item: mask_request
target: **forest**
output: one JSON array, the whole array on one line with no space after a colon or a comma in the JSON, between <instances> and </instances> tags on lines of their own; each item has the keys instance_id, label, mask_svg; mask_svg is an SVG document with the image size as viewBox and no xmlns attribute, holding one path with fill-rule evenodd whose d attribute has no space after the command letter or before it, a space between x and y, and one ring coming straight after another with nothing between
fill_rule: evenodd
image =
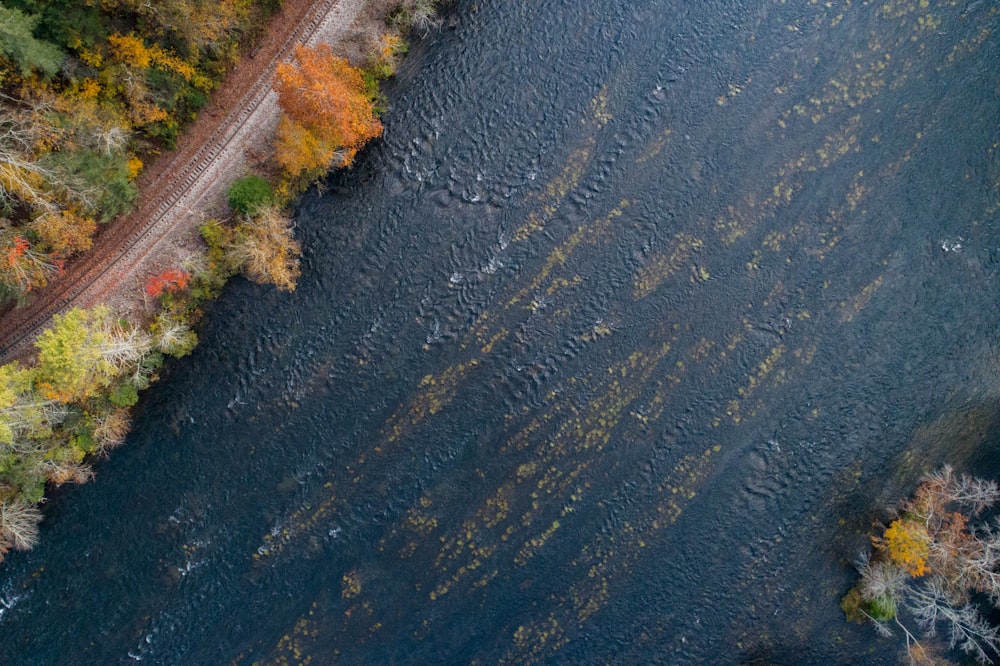
<instances>
[{"instance_id":1,"label":"forest","mask_svg":"<svg viewBox=\"0 0 1000 666\"><path fill-rule=\"evenodd\" d=\"M353 64L326 45L297 48L294 62L280 64L273 76L282 112L271 154L258 171L233 182L229 190L230 215L207 220L201 228L206 248L184 264L147 278L143 293L154 305L143 321L129 321L106 306L65 311L36 341L33 363L0 366L0 560L11 548L26 549L35 544L47 484L82 483L94 476L89 461L122 443L129 428L129 408L138 402L138 393L156 379L166 356L186 356L198 342L194 329L206 301L218 296L226 280L237 273L284 290L294 290L300 249L288 209L292 199L333 168L349 166L362 145L381 134L379 82L391 76L406 49L405 35L414 26L426 29L435 24L433 1L406 0L368 6L385 28L361 40L362 60ZM44 289L73 257L90 249L99 228L132 208L140 194L135 181L145 164L172 149L183 131L280 7L280 0L106 0L84 3L73 0L5 0L0 6L0 304L23 302L33 290Z\"/></svg>"}]
</instances>

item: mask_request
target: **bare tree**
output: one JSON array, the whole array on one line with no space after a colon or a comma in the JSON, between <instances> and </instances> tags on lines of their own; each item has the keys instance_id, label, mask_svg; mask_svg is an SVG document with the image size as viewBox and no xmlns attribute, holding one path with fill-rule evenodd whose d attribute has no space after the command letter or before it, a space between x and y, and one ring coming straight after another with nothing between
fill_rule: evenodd
<instances>
[{"instance_id":1,"label":"bare tree","mask_svg":"<svg viewBox=\"0 0 1000 666\"><path fill-rule=\"evenodd\" d=\"M441 24L441 19L437 16L436 0L412 0L412 5L410 9L410 20L413 29L421 31L425 35Z\"/></svg>"},{"instance_id":2,"label":"bare tree","mask_svg":"<svg viewBox=\"0 0 1000 666\"><path fill-rule=\"evenodd\" d=\"M953 503L970 511L972 515L977 515L987 508L1000 501L1000 486L992 480L979 479L963 473L956 475L950 466L944 466L941 470L928 474L921 486L924 492L934 495L941 504Z\"/></svg>"},{"instance_id":3,"label":"bare tree","mask_svg":"<svg viewBox=\"0 0 1000 666\"><path fill-rule=\"evenodd\" d=\"M10 430L12 441L0 445L0 450L5 447L9 450L21 454L39 450L42 445L40 435L51 432L53 428L63 423L73 410L68 405L57 400L43 398L32 392L17 396L15 402L0 410L0 419Z\"/></svg>"},{"instance_id":4,"label":"bare tree","mask_svg":"<svg viewBox=\"0 0 1000 666\"><path fill-rule=\"evenodd\" d=\"M120 372L133 371L141 365L141 361L152 351L153 345L152 336L140 326L126 325L120 320L112 316L107 316L104 321L103 331L106 336L100 350L102 357L116 369Z\"/></svg>"},{"instance_id":5,"label":"bare tree","mask_svg":"<svg viewBox=\"0 0 1000 666\"><path fill-rule=\"evenodd\" d=\"M292 221L275 205L260 208L252 219L248 219L237 225L229 254L234 263L241 266L247 278L259 283L270 283L285 291L293 291L299 274L299 258L301 247L294 237Z\"/></svg>"},{"instance_id":6,"label":"bare tree","mask_svg":"<svg viewBox=\"0 0 1000 666\"><path fill-rule=\"evenodd\" d=\"M166 313L159 313L156 318L153 327L153 342L156 349L162 353L180 357L185 355L191 351L197 343L197 336L187 323Z\"/></svg>"},{"instance_id":7,"label":"bare tree","mask_svg":"<svg viewBox=\"0 0 1000 666\"><path fill-rule=\"evenodd\" d=\"M52 460L42 460L42 472L47 480L57 485L61 485L68 482L79 484L85 483L93 478L94 474L90 465L69 460L58 461Z\"/></svg>"},{"instance_id":8,"label":"bare tree","mask_svg":"<svg viewBox=\"0 0 1000 666\"><path fill-rule=\"evenodd\" d=\"M940 585L931 579L925 586L909 586L906 592L907 606L918 622L929 634L933 634L938 623L945 623L949 632L949 648L957 647L964 652L973 656L982 663L990 664L994 663L990 655L997 654L1000 647L1000 635L996 629L985 620L974 605L968 604L956 608Z\"/></svg>"},{"instance_id":9,"label":"bare tree","mask_svg":"<svg viewBox=\"0 0 1000 666\"><path fill-rule=\"evenodd\" d=\"M21 201L40 212L54 212L61 207L60 201L76 203L88 210L95 210L101 194L99 185L82 178L68 170L58 167L39 150L39 146L56 144L73 145L73 131L56 126L48 119L56 111L51 100L43 97L34 98L29 101L17 100L0 94L0 101L3 105L0 115L0 205ZM118 135L125 131L108 127L107 145L124 146L124 140ZM80 135L88 137L99 133L88 129Z\"/></svg>"},{"instance_id":10,"label":"bare tree","mask_svg":"<svg viewBox=\"0 0 1000 666\"><path fill-rule=\"evenodd\" d=\"M37 115L25 110L5 105L0 120L0 204L22 201L40 210L54 210L58 208L44 188L45 184L54 178L54 172L37 159L36 148L40 141L49 134L50 128L38 122ZM3 95L2 100L8 102L15 101Z\"/></svg>"},{"instance_id":11,"label":"bare tree","mask_svg":"<svg viewBox=\"0 0 1000 666\"><path fill-rule=\"evenodd\" d=\"M123 443L131 425L128 408L120 408L98 418L94 426L93 435L97 444L99 451L106 451L118 447Z\"/></svg>"},{"instance_id":12,"label":"bare tree","mask_svg":"<svg viewBox=\"0 0 1000 666\"><path fill-rule=\"evenodd\" d=\"M0 504L0 538L20 550L28 550L38 542L38 524L43 517L36 505L28 503L22 500L11 500L5 499Z\"/></svg>"}]
</instances>

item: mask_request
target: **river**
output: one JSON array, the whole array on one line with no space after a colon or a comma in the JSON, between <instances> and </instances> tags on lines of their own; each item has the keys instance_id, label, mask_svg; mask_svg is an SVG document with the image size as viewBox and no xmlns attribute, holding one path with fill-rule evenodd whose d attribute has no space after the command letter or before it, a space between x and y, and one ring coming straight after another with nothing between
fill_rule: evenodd
<instances>
[{"instance_id":1,"label":"river","mask_svg":"<svg viewBox=\"0 0 1000 666\"><path fill-rule=\"evenodd\" d=\"M622 0L461 1L447 11L446 27L416 41L389 94L385 136L296 207L297 231L305 247L301 284L291 296L237 280L208 313L198 349L145 394L128 444L97 465L96 481L54 491L36 550L10 555L0 571L0 652L4 664L760 663L775 664L896 663L904 642L844 621L837 602L854 580L850 565L872 525L929 470L947 461L962 470L1000 476L996 447L1000 439L1000 8L990 1Z\"/></svg>"}]
</instances>

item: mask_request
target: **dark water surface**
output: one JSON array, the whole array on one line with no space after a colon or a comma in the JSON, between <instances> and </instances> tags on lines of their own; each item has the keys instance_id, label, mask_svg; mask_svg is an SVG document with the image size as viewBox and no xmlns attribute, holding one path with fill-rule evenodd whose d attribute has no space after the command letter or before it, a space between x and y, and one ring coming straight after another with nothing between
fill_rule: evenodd
<instances>
[{"instance_id":1,"label":"dark water surface","mask_svg":"<svg viewBox=\"0 0 1000 666\"><path fill-rule=\"evenodd\" d=\"M88 486L61 490L47 506L41 547L9 558L0 572L0 661L5 664L444 663L892 663L903 643L843 622L837 603L853 578L847 563L866 543L865 530L928 469L944 463L995 475L1000 385L1000 10L994 1L619 0L506 2L479 0L454 7L455 27L416 44L392 94L384 138L321 196L307 195L296 216L306 251L302 283L291 297L239 281L210 314L199 348L146 396L133 434Z\"/></svg>"}]
</instances>

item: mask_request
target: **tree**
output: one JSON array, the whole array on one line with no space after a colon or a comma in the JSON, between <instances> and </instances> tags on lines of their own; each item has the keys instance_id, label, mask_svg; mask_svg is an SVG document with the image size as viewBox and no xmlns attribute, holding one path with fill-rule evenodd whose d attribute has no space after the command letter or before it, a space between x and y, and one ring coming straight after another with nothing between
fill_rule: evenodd
<instances>
[{"instance_id":1,"label":"tree","mask_svg":"<svg viewBox=\"0 0 1000 666\"><path fill-rule=\"evenodd\" d=\"M113 374L113 366L102 357L101 349L109 341L103 329L103 320L111 315L107 306L99 306L91 310L75 308L63 315L53 316L54 325L39 336L35 343L39 351L37 385L45 397L63 402L85 399L107 384Z\"/></svg>"},{"instance_id":2,"label":"tree","mask_svg":"<svg viewBox=\"0 0 1000 666\"><path fill-rule=\"evenodd\" d=\"M129 157L124 151L106 154L90 149L81 148L51 153L42 161L50 174L50 189L63 200L77 202L87 212L98 216L105 221L130 209L138 194L137 186L130 180Z\"/></svg>"},{"instance_id":3,"label":"tree","mask_svg":"<svg viewBox=\"0 0 1000 666\"><path fill-rule=\"evenodd\" d=\"M29 391L33 380L32 372L22 369L16 362L0 366L0 445L9 445L13 443L19 429L21 396Z\"/></svg>"},{"instance_id":4,"label":"tree","mask_svg":"<svg viewBox=\"0 0 1000 666\"><path fill-rule=\"evenodd\" d=\"M38 524L42 517L41 513L35 505L19 500L3 499L0 503L0 541L5 541L20 550L28 550L36 544L38 539Z\"/></svg>"},{"instance_id":5,"label":"tree","mask_svg":"<svg viewBox=\"0 0 1000 666\"><path fill-rule=\"evenodd\" d=\"M27 292L34 288L44 287L50 278L58 273L62 267L61 262L44 253L37 251L25 237L20 235L0 232L0 286L19 294Z\"/></svg>"},{"instance_id":6,"label":"tree","mask_svg":"<svg viewBox=\"0 0 1000 666\"><path fill-rule=\"evenodd\" d=\"M339 146L333 139L324 137L308 129L286 115L282 115L276 130L276 158L280 166L292 177L297 177L301 174L320 174L333 164L338 153Z\"/></svg>"},{"instance_id":7,"label":"tree","mask_svg":"<svg viewBox=\"0 0 1000 666\"><path fill-rule=\"evenodd\" d=\"M43 332L35 342L39 352L35 385L44 397L62 402L71 402L85 400L108 386L117 378L128 375L135 385L141 386L145 383L147 371L143 362L152 350L152 337L141 328L125 324L113 316L108 306L99 305L89 310L75 308L63 315L55 315L53 327Z\"/></svg>"},{"instance_id":8,"label":"tree","mask_svg":"<svg viewBox=\"0 0 1000 666\"><path fill-rule=\"evenodd\" d=\"M93 428L93 434L98 452L105 451L120 446L124 441L130 427L130 420L127 408L118 408L100 416L96 419Z\"/></svg>"},{"instance_id":9,"label":"tree","mask_svg":"<svg viewBox=\"0 0 1000 666\"><path fill-rule=\"evenodd\" d=\"M930 538L924 525L915 520L905 520L897 519L886 529L882 538L876 541L876 545L886 547L890 560L904 567L910 575L917 577L924 575L928 571L926 560L929 554Z\"/></svg>"},{"instance_id":10,"label":"tree","mask_svg":"<svg viewBox=\"0 0 1000 666\"><path fill-rule=\"evenodd\" d=\"M111 315L109 310L101 322L105 341L100 350L103 361L111 366L114 376L126 378L138 388L144 388L148 385L149 375L153 370L147 362L153 349L153 342L151 334L140 326L134 325Z\"/></svg>"},{"instance_id":11,"label":"tree","mask_svg":"<svg viewBox=\"0 0 1000 666\"><path fill-rule=\"evenodd\" d=\"M112 57L117 61L135 68L143 70L155 66L178 73L186 80L190 80L194 74L194 68L179 58L174 54L155 45L147 46L143 39L133 34L128 35L114 34L109 36L108 41Z\"/></svg>"},{"instance_id":12,"label":"tree","mask_svg":"<svg viewBox=\"0 0 1000 666\"><path fill-rule=\"evenodd\" d=\"M64 422L70 412L64 404L40 395L34 389L37 372L32 368L21 368L16 362L0 366L0 453L11 452L21 456L44 453L44 440L51 436L54 429Z\"/></svg>"},{"instance_id":13,"label":"tree","mask_svg":"<svg viewBox=\"0 0 1000 666\"><path fill-rule=\"evenodd\" d=\"M228 251L232 260L240 266L247 277L256 282L273 284L283 291L293 291L300 272L299 266L300 244L294 239L292 222L276 205L270 205L258 211L257 215L237 225Z\"/></svg>"},{"instance_id":14,"label":"tree","mask_svg":"<svg viewBox=\"0 0 1000 666\"><path fill-rule=\"evenodd\" d=\"M51 107L45 102L35 102L31 110L17 107L5 107L0 115L0 209L22 202L39 210L53 210L57 208L52 196L46 190L46 184L55 178L53 171L38 160L38 146L45 146L59 138L59 131L51 126L44 117Z\"/></svg>"},{"instance_id":15,"label":"tree","mask_svg":"<svg viewBox=\"0 0 1000 666\"><path fill-rule=\"evenodd\" d=\"M300 45L296 47L296 63L280 63L276 68L275 87L279 96L278 103L289 117L278 137L278 159L294 175L302 171L303 161L283 160L282 155L296 155L302 152L296 144L303 141L311 146L304 152L312 157L314 167L329 167L335 159L342 166L349 165L357 151L369 140L382 134L382 125L375 116L373 101L360 70L351 66L346 59L334 56L328 44L321 44L314 48Z\"/></svg>"},{"instance_id":16,"label":"tree","mask_svg":"<svg viewBox=\"0 0 1000 666\"><path fill-rule=\"evenodd\" d=\"M387 22L397 30L405 32L411 29L420 31L426 35L432 29L440 25L441 21L436 14L436 8L437 0L403 0L397 4L395 9L387 16Z\"/></svg>"},{"instance_id":17,"label":"tree","mask_svg":"<svg viewBox=\"0 0 1000 666\"><path fill-rule=\"evenodd\" d=\"M44 91L31 99L18 102L0 95L0 206L0 216L9 216L19 225L0 229L0 286L15 297L45 285L61 268L61 261L76 252L89 249L96 226L95 216L108 217L129 207L136 194L136 188L128 179L128 155L119 147L114 151L121 129L109 118L96 112L85 114L86 120L64 121L70 114L64 103L55 101ZM93 109L94 104L82 104L80 108Z\"/></svg>"},{"instance_id":18,"label":"tree","mask_svg":"<svg viewBox=\"0 0 1000 666\"><path fill-rule=\"evenodd\" d=\"M249 175L235 181L228 190L228 201L231 208L238 213L244 215L252 215L260 208L270 203L273 198L273 192L269 183L261 177L254 175Z\"/></svg>"},{"instance_id":19,"label":"tree","mask_svg":"<svg viewBox=\"0 0 1000 666\"><path fill-rule=\"evenodd\" d=\"M949 649L958 648L984 663L991 663L1000 653L1000 630L989 623L975 603L974 594L983 594L1000 609L1000 530L986 522L970 525L971 521L1000 500L1000 488L996 483L954 473L950 466L924 477L911 499L900 504L898 518L885 528L881 537L873 537L874 555L863 554L858 563L861 581L841 603L851 620L854 613L875 623L881 634L890 633L886 623L892 621L905 632L908 649L924 652L914 635L897 616L898 610L905 609L930 636L941 623L947 627Z\"/></svg>"},{"instance_id":20,"label":"tree","mask_svg":"<svg viewBox=\"0 0 1000 666\"><path fill-rule=\"evenodd\" d=\"M192 331L186 322L166 312L160 312L150 327L156 349L162 353L180 358L190 353L197 344L198 340L196 333Z\"/></svg>"},{"instance_id":21,"label":"tree","mask_svg":"<svg viewBox=\"0 0 1000 666\"><path fill-rule=\"evenodd\" d=\"M37 236L39 244L46 252L59 257L68 257L78 252L90 249L93 235L96 230L96 222L90 217L78 215L74 212L66 210L59 211L46 211L39 216L30 224L29 229Z\"/></svg>"},{"instance_id":22,"label":"tree","mask_svg":"<svg viewBox=\"0 0 1000 666\"><path fill-rule=\"evenodd\" d=\"M11 59L19 66L22 76L28 77L34 69L49 79L58 72L64 59L64 55L56 45L35 38L33 34L40 17L23 14L19 9L9 9L0 4L0 55Z\"/></svg>"},{"instance_id":23,"label":"tree","mask_svg":"<svg viewBox=\"0 0 1000 666\"><path fill-rule=\"evenodd\" d=\"M36 367L23 369L17 364L0 365L0 500L23 502L9 505L13 509L41 501L46 483L83 483L93 475L84 458L116 446L124 436L128 423L124 407L136 404L138 390L146 386L159 354L153 350L152 336L144 330L114 316L105 305L88 310L76 309L55 317L52 328L44 332L35 343L39 353ZM29 543L24 540L11 542L0 524L0 556L12 544Z\"/></svg>"},{"instance_id":24,"label":"tree","mask_svg":"<svg viewBox=\"0 0 1000 666\"><path fill-rule=\"evenodd\" d=\"M105 0L102 4L109 8L115 6L125 10L134 12L145 19L151 21L163 32L168 34L172 33L188 43L191 48L198 49L210 47L235 28L247 12L247 3L239 0L120 0Z\"/></svg>"}]
</instances>

